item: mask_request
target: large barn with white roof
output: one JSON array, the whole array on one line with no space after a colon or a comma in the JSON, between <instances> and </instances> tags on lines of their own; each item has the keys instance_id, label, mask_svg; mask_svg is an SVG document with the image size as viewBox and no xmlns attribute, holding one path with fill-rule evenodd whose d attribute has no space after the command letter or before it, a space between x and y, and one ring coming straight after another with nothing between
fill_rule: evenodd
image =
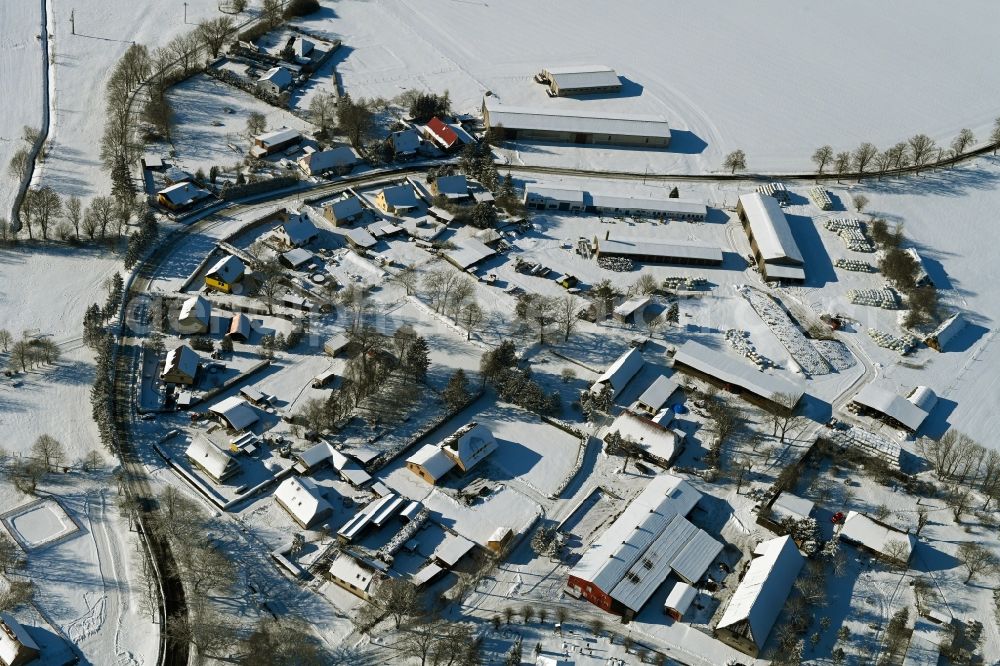
<instances>
[{"instance_id":1,"label":"large barn with white roof","mask_svg":"<svg viewBox=\"0 0 1000 666\"><path fill-rule=\"evenodd\" d=\"M702 495L682 478L665 473L655 478L596 541L592 543L569 574L566 591L573 596L583 598L606 611L633 618L671 574L682 581L693 584L698 582L722 550L723 545L685 518L698 503Z\"/></svg>"},{"instance_id":2,"label":"large barn with white roof","mask_svg":"<svg viewBox=\"0 0 1000 666\"><path fill-rule=\"evenodd\" d=\"M792 538L788 535L761 542L754 551L754 557L715 629L715 636L721 641L749 655L756 657L764 645L804 563L804 559L797 549Z\"/></svg>"},{"instance_id":3,"label":"large barn with white roof","mask_svg":"<svg viewBox=\"0 0 1000 666\"><path fill-rule=\"evenodd\" d=\"M486 128L501 130L505 139L516 139L563 142L579 144L599 144L655 147L664 148L669 145L671 134L666 118L659 115L626 114L583 111L558 110L539 107L524 107L500 105L494 97L486 97L483 103L482 112Z\"/></svg>"},{"instance_id":4,"label":"large barn with white roof","mask_svg":"<svg viewBox=\"0 0 1000 666\"><path fill-rule=\"evenodd\" d=\"M737 213L750 242L751 248L762 276L767 281L780 281L794 283L802 283L805 279L804 259L797 245L786 217L777 200L773 197L757 193L740 195L737 207Z\"/></svg>"}]
</instances>

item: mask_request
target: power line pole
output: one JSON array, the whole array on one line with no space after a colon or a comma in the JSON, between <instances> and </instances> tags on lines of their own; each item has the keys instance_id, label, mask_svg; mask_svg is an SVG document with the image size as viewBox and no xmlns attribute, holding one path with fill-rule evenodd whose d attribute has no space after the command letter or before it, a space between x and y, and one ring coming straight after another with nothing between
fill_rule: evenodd
<instances>
[{"instance_id":1,"label":"power line pole","mask_svg":"<svg viewBox=\"0 0 1000 666\"><path fill-rule=\"evenodd\" d=\"M71 34L75 36L75 9L71 10L71 14L70 18L71 24Z\"/></svg>"},{"instance_id":2,"label":"power line pole","mask_svg":"<svg viewBox=\"0 0 1000 666\"><path fill-rule=\"evenodd\" d=\"M185 2L183 3L184 9L184 23L187 24L187 10L188 4L189 3Z\"/></svg>"}]
</instances>

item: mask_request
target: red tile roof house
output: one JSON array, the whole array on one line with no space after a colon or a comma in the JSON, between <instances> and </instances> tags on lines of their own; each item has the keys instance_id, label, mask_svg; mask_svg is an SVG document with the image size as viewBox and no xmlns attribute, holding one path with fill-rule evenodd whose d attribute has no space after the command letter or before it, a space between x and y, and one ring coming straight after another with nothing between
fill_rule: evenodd
<instances>
[{"instance_id":1,"label":"red tile roof house","mask_svg":"<svg viewBox=\"0 0 1000 666\"><path fill-rule=\"evenodd\" d=\"M461 146L462 142L456 132L448 125L438 118L434 116L424 127L426 138L434 142L445 150L450 150L457 146Z\"/></svg>"}]
</instances>

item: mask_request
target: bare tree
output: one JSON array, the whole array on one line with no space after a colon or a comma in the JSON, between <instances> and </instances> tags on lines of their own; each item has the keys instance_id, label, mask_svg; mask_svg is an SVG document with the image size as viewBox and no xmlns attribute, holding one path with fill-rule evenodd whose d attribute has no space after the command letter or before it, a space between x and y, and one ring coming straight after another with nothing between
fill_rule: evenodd
<instances>
[{"instance_id":1,"label":"bare tree","mask_svg":"<svg viewBox=\"0 0 1000 666\"><path fill-rule=\"evenodd\" d=\"M65 451L61 443L49 435L45 434L38 437L32 446L32 453L38 460L44 464L46 470L50 470L61 463L65 457Z\"/></svg>"},{"instance_id":2,"label":"bare tree","mask_svg":"<svg viewBox=\"0 0 1000 666\"><path fill-rule=\"evenodd\" d=\"M829 164L833 158L834 153L832 147L829 145L825 145L816 149L812 156L812 161L817 165L817 176L821 176L827 164Z\"/></svg>"},{"instance_id":3,"label":"bare tree","mask_svg":"<svg viewBox=\"0 0 1000 666\"><path fill-rule=\"evenodd\" d=\"M335 126L337 115L337 97L332 93L318 93L311 101L309 107L309 115L311 122L318 126L322 135L329 136Z\"/></svg>"},{"instance_id":4,"label":"bare tree","mask_svg":"<svg viewBox=\"0 0 1000 666\"><path fill-rule=\"evenodd\" d=\"M997 153L997 148L1000 143L1000 116L996 120L995 118L994 126L991 132L990 141L994 144L993 153L994 157Z\"/></svg>"},{"instance_id":5,"label":"bare tree","mask_svg":"<svg viewBox=\"0 0 1000 666\"><path fill-rule=\"evenodd\" d=\"M217 57L225 42L235 31L235 21L227 15L200 22L196 31L198 37L210 53L213 58Z\"/></svg>"},{"instance_id":6,"label":"bare tree","mask_svg":"<svg viewBox=\"0 0 1000 666\"><path fill-rule=\"evenodd\" d=\"M795 414L794 409L785 407L785 409L775 409L769 413L769 419L773 427L772 436L778 436L780 443L784 443L786 437L789 432L797 431L805 427L810 421L808 418ZM795 397L786 393L777 393L773 397L774 402L784 405L791 405Z\"/></svg>"},{"instance_id":7,"label":"bare tree","mask_svg":"<svg viewBox=\"0 0 1000 666\"><path fill-rule=\"evenodd\" d=\"M862 194L857 194L852 197L852 204L857 212L860 214L869 202L868 197Z\"/></svg>"},{"instance_id":8,"label":"bare tree","mask_svg":"<svg viewBox=\"0 0 1000 666\"><path fill-rule=\"evenodd\" d=\"M851 153L846 151L844 151L836 154L833 160L833 165L838 177L838 183L840 182L843 175L849 172L852 160Z\"/></svg>"},{"instance_id":9,"label":"bare tree","mask_svg":"<svg viewBox=\"0 0 1000 666\"><path fill-rule=\"evenodd\" d=\"M925 508L921 507L917 512L915 535L919 536L922 530L925 528L929 521L929 514Z\"/></svg>"},{"instance_id":10,"label":"bare tree","mask_svg":"<svg viewBox=\"0 0 1000 666\"><path fill-rule=\"evenodd\" d=\"M880 152L875 157L873 162L880 181L885 172L891 168L893 163L894 157L893 149L891 148Z\"/></svg>"},{"instance_id":11,"label":"bare tree","mask_svg":"<svg viewBox=\"0 0 1000 666\"><path fill-rule=\"evenodd\" d=\"M966 568L968 573L964 583L968 583L974 578L984 574L994 575L998 566L998 561L995 555L985 546L976 542L963 542L958 546L957 556Z\"/></svg>"},{"instance_id":12,"label":"bare tree","mask_svg":"<svg viewBox=\"0 0 1000 666\"><path fill-rule=\"evenodd\" d=\"M404 288L407 296L410 296L416 293L418 282L418 275L416 269L411 266L406 266L396 273L392 274L390 278L390 282L397 284Z\"/></svg>"},{"instance_id":13,"label":"bare tree","mask_svg":"<svg viewBox=\"0 0 1000 666\"><path fill-rule=\"evenodd\" d=\"M62 203L58 194L49 186L46 185L34 190L34 194L31 198L31 204L34 209L34 217L40 229L43 239L48 239L48 233L50 226L60 217L62 210Z\"/></svg>"},{"instance_id":14,"label":"bare tree","mask_svg":"<svg viewBox=\"0 0 1000 666\"><path fill-rule=\"evenodd\" d=\"M272 29L281 23L282 17L283 5L282 0L262 0L261 17L267 26Z\"/></svg>"},{"instance_id":15,"label":"bare tree","mask_svg":"<svg viewBox=\"0 0 1000 666\"><path fill-rule=\"evenodd\" d=\"M975 137L973 132L970 129L966 128L960 131L951 144L952 156L958 157L965 153L966 149L975 142Z\"/></svg>"},{"instance_id":16,"label":"bare tree","mask_svg":"<svg viewBox=\"0 0 1000 666\"><path fill-rule=\"evenodd\" d=\"M467 340L471 339L471 335L476 331L485 319L485 313L476 301L472 300L465 303L459 311L458 316L461 326L466 329L467 335Z\"/></svg>"},{"instance_id":17,"label":"bare tree","mask_svg":"<svg viewBox=\"0 0 1000 666\"><path fill-rule=\"evenodd\" d=\"M967 487L958 485L954 485L949 490L946 496L946 502L953 512L953 515L956 522L961 522L961 517L969 507L972 497L971 490Z\"/></svg>"},{"instance_id":18,"label":"bare tree","mask_svg":"<svg viewBox=\"0 0 1000 666\"><path fill-rule=\"evenodd\" d=\"M8 166L8 171L13 178L18 181L23 180L27 172L27 168L29 163L29 150L23 147L16 150L12 156Z\"/></svg>"},{"instance_id":19,"label":"bare tree","mask_svg":"<svg viewBox=\"0 0 1000 666\"><path fill-rule=\"evenodd\" d=\"M555 298L532 293L527 293L519 296L515 308L515 315L517 319L525 322L535 327L538 331L540 344L545 344L545 335L550 325L556 321L557 306L558 302Z\"/></svg>"},{"instance_id":20,"label":"bare tree","mask_svg":"<svg viewBox=\"0 0 1000 666\"><path fill-rule=\"evenodd\" d=\"M247 135L251 137L258 135L264 132L266 128L266 118L263 113L256 111L252 111L247 118L246 127Z\"/></svg>"},{"instance_id":21,"label":"bare tree","mask_svg":"<svg viewBox=\"0 0 1000 666\"><path fill-rule=\"evenodd\" d=\"M723 163L723 168L730 169L732 175L737 170L745 170L747 167L745 151L738 149L728 154Z\"/></svg>"},{"instance_id":22,"label":"bare tree","mask_svg":"<svg viewBox=\"0 0 1000 666\"><path fill-rule=\"evenodd\" d=\"M257 272L259 276L258 287L258 296L264 303L267 309L269 315L273 315L273 307L279 294L283 288L284 278L284 271L280 264L274 259L270 259L261 263L257 268Z\"/></svg>"},{"instance_id":23,"label":"bare tree","mask_svg":"<svg viewBox=\"0 0 1000 666\"><path fill-rule=\"evenodd\" d=\"M79 197L75 196L70 196L66 203L66 218L73 226L75 235L78 238L80 234L80 226L82 218L82 203Z\"/></svg>"},{"instance_id":24,"label":"bare tree","mask_svg":"<svg viewBox=\"0 0 1000 666\"><path fill-rule=\"evenodd\" d=\"M852 158L854 166L858 173L858 178L859 182L863 177L869 165L879 152L874 144L868 142L864 142L855 150Z\"/></svg>"},{"instance_id":25,"label":"bare tree","mask_svg":"<svg viewBox=\"0 0 1000 666\"><path fill-rule=\"evenodd\" d=\"M578 314L580 309L578 298L571 294L567 294L556 302L556 320L563 335L564 342L566 342L575 329L579 320Z\"/></svg>"},{"instance_id":26,"label":"bare tree","mask_svg":"<svg viewBox=\"0 0 1000 666\"><path fill-rule=\"evenodd\" d=\"M13 340L13 336L8 330L4 329L0 329L0 347L2 347L3 352L8 352L9 347Z\"/></svg>"},{"instance_id":27,"label":"bare tree","mask_svg":"<svg viewBox=\"0 0 1000 666\"><path fill-rule=\"evenodd\" d=\"M908 139L908 144L913 165L919 170L929 159L936 148L934 140L924 134L918 134Z\"/></svg>"}]
</instances>

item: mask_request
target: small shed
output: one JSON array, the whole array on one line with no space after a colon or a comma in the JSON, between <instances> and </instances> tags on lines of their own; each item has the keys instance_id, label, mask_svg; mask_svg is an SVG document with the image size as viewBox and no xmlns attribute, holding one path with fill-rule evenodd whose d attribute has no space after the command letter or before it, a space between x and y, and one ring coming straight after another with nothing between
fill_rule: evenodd
<instances>
[{"instance_id":1,"label":"small shed","mask_svg":"<svg viewBox=\"0 0 1000 666\"><path fill-rule=\"evenodd\" d=\"M333 336L324 344L324 352L331 356L336 357L348 347L350 343L350 338L345 334L341 333Z\"/></svg>"},{"instance_id":2,"label":"small shed","mask_svg":"<svg viewBox=\"0 0 1000 666\"><path fill-rule=\"evenodd\" d=\"M686 582L678 581L667 595L664 605L664 612L676 621L680 621L687 610L697 596L697 590Z\"/></svg>"}]
</instances>

